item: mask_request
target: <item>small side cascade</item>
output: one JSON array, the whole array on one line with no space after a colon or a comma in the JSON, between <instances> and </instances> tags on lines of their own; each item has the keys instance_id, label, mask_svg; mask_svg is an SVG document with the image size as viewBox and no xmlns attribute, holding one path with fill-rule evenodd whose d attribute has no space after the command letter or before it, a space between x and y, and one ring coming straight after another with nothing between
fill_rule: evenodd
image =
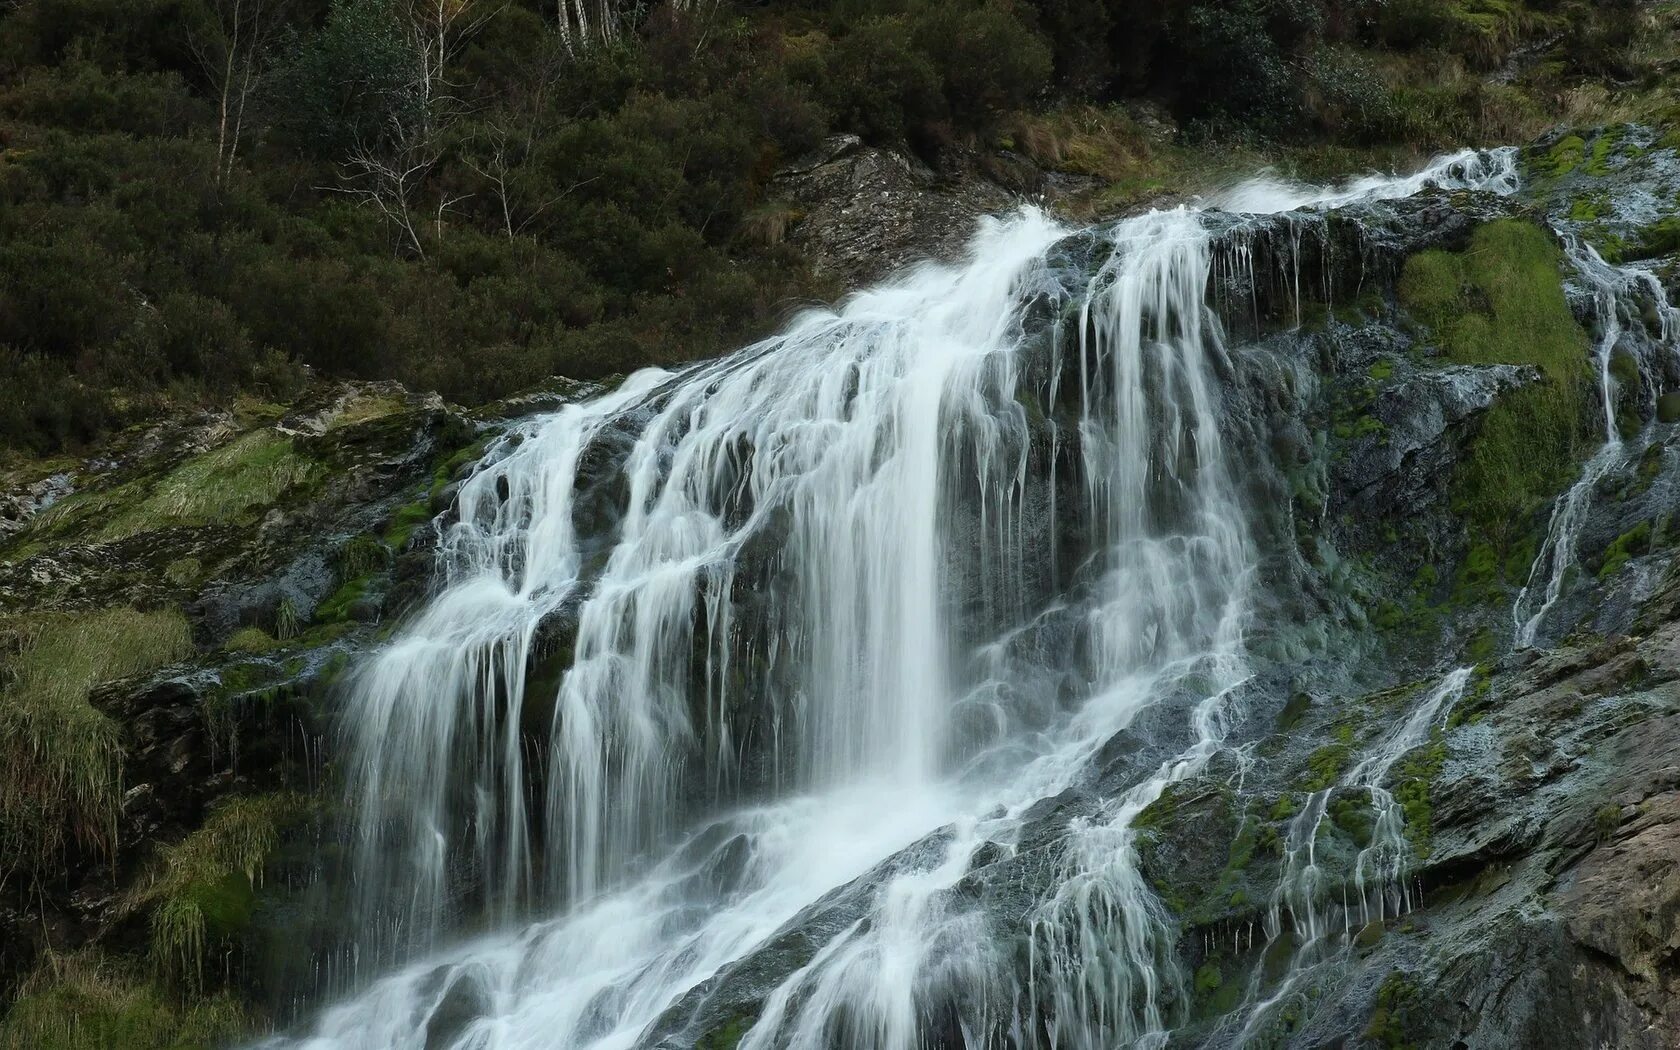
<instances>
[{"instance_id":1,"label":"small side cascade","mask_svg":"<svg viewBox=\"0 0 1680 1050\"><path fill-rule=\"evenodd\" d=\"M1605 437L1572 486L1555 502L1544 539L1526 581L1513 606L1516 643L1521 647L1533 647L1548 615L1566 594L1575 568L1580 564L1579 539L1589 520L1594 494L1607 478L1627 468L1649 442L1649 434L1623 435L1616 407L1624 393L1646 402L1654 400L1658 385L1650 379L1663 365L1653 357L1663 352L1680 355L1680 310L1670 305L1659 279L1643 268L1608 264L1598 252L1577 234L1563 234L1566 251L1596 327L1593 356ZM1628 354L1637 365L1640 390L1623 392L1612 363L1618 352ZM1654 317L1655 333L1644 331Z\"/></svg>"},{"instance_id":2,"label":"small side cascade","mask_svg":"<svg viewBox=\"0 0 1680 1050\"><path fill-rule=\"evenodd\" d=\"M1427 741L1468 687L1474 669L1461 667L1444 677L1417 703L1405 721L1384 736L1331 787L1313 793L1289 823L1283 843L1283 872L1265 915L1266 952L1285 937L1295 938L1289 969L1269 996L1260 999L1263 974L1257 971L1249 983L1247 999L1253 1003L1232 1045L1243 1046L1262 1032L1273 1009L1298 993L1320 967L1345 955L1354 934L1370 923L1386 921L1411 911L1418 902L1409 877L1415 851L1407 837L1404 807L1383 784L1398 761ZM1317 842L1333 796L1359 790L1368 793L1373 820L1370 841L1354 858L1351 874L1331 884L1318 861Z\"/></svg>"}]
</instances>

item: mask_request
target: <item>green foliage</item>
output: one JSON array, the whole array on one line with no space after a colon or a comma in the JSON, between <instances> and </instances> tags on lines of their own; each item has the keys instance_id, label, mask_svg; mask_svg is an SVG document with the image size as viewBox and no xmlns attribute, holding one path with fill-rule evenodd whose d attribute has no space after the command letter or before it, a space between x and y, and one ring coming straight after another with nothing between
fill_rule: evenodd
<instances>
[{"instance_id":1,"label":"green foliage","mask_svg":"<svg viewBox=\"0 0 1680 1050\"><path fill-rule=\"evenodd\" d=\"M302 797L290 794L233 797L218 804L202 826L180 842L161 848L158 866L147 886L139 892L136 903L150 908L151 958L161 976L194 988L201 986L206 948L236 936L248 926L265 860L274 851L284 830L307 816L308 806Z\"/></svg>"},{"instance_id":2,"label":"green foliage","mask_svg":"<svg viewBox=\"0 0 1680 1050\"><path fill-rule=\"evenodd\" d=\"M1604 553L1597 575L1599 579L1606 579L1615 575L1635 557L1645 553L1651 548L1653 526L1647 521L1638 524L1612 541Z\"/></svg>"},{"instance_id":3,"label":"green foliage","mask_svg":"<svg viewBox=\"0 0 1680 1050\"><path fill-rule=\"evenodd\" d=\"M712 355L766 330L794 301L829 292L786 244L804 216L771 178L833 131L912 148L929 160L978 157L1008 139L1045 167L1100 175L1090 207L1110 210L1214 176L1241 155L1230 145L1282 141L1320 148L1340 172L1371 157L1345 147L1511 140L1550 121L1532 99L1562 97L1567 84L1491 84L1476 74L1524 43L1553 49L1539 67L1612 70L1624 82L1662 58L1636 15L1511 0L1196 0L854 0L832 7L746 6L702 15L637 7L620 44L575 53L558 38L550 9L524 4L476 8L432 91L421 90L408 5L389 0L321 0L293 7L252 68L262 88L241 112L234 156L218 151L219 82L199 62L210 17L201 0L30 0L0 24L0 120L5 122L5 164L0 167L0 367L10 394L0 406L0 445L51 454L164 411L247 395L285 401L312 371L327 377L393 378L467 404L494 400L558 375L592 379ZM1140 99L1167 107L1202 149L1150 140L1129 116ZM1109 114L1106 131L1020 136L1036 110ZM1618 146L1594 144L1571 163L1613 166ZM400 193L356 160L401 165ZM1660 227L1629 250L1655 253L1675 235Z\"/></svg>"},{"instance_id":4,"label":"green foliage","mask_svg":"<svg viewBox=\"0 0 1680 1050\"><path fill-rule=\"evenodd\" d=\"M1390 1050L1407 1050L1416 1045L1411 1039L1418 1020L1414 1015L1419 1006L1419 989L1407 976L1399 972L1392 972L1384 981L1378 992L1374 1009L1364 1033L1366 1039Z\"/></svg>"},{"instance_id":5,"label":"green foliage","mask_svg":"<svg viewBox=\"0 0 1680 1050\"><path fill-rule=\"evenodd\" d=\"M306 37L292 39L288 54L274 74L278 125L319 156L337 160L357 147L376 145L396 129L425 118L414 71L418 60L394 0L333 0L322 29Z\"/></svg>"},{"instance_id":6,"label":"green foliage","mask_svg":"<svg viewBox=\"0 0 1680 1050\"><path fill-rule=\"evenodd\" d=\"M1422 252L1407 261L1399 287L1402 304L1429 329L1445 360L1470 364L1527 364L1539 368L1542 380L1502 395L1482 417L1472 450L1455 480L1455 504L1469 516L1472 533L1485 536L1502 549L1529 529L1531 519L1572 476L1585 446L1591 398L1589 359L1584 334L1574 320L1563 295L1559 251L1542 229L1520 220L1501 220L1480 226L1465 253Z\"/></svg>"},{"instance_id":7,"label":"green foliage","mask_svg":"<svg viewBox=\"0 0 1680 1050\"><path fill-rule=\"evenodd\" d=\"M250 1032L253 1024L244 1007L227 992L199 999L184 1007L153 985L134 979L132 962L106 959L90 951L67 955L50 954L40 968L26 980L0 1025L0 1050L206 1050L227 1044Z\"/></svg>"},{"instance_id":8,"label":"green foliage","mask_svg":"<svg viewBox=\"0 0 1680 1050\"><path fill-rule=\"evenodd\" d=\"M16 653L6 662L5 704L0 705L0 736L5 772L0 777L0 841L5 844L6 864L40 864L60 854L67 834L83 848L113 848L116 813L121 793L122 743L118 724L89 703L89 694L97 685L157 668L192 651L188 622L176 611L141 612L130 608L0 621L0 641Z\"/></svg>"}]
</instances>

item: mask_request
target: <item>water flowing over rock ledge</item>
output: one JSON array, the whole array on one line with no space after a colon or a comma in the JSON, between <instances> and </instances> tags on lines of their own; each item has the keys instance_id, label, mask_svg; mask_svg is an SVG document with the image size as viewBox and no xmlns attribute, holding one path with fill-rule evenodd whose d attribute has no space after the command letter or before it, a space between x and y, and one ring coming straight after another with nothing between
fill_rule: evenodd
<instances>
[{"instance_id":1,"label":"water flowing over rock ledge","mask_svg":"<svg viewBox=\"0 0 1680 1050\"><path fill-rule=\"evenodd\" d=\"M118 470L73 473L74 492L37 511L10 542L0 595L58 618L112 605L188 603L200 656L88 689L89 703L124 727L125 789L113 848L136 892L98 898L107 873L52 893L55 941L162 952L164 978L256 989L313 1046L474 1046L497 1031L581 1046L1670 1045L1676 1033L1673 828L1680 669L1672 509L1680 499L1676 422L1662 410L1680 375L1659 258L1649 278L1605 267L1614 218L1578 219L1545 143L1334 194L1256 183L1206 213L1164 212L1070 235L1039 216L992 228L974 265L902 278L717 365L559 396L540 418L476 421L392 389L342 391L280 419L212 419L117 450ZM1636 130L1601 163L1657 199L1674 159ZM195 945L242 952L240 967L193 978ZM56 621L17 634L20 654L55 637ZM140 841L173 843L138 877Z\"/></svg>"}]
</instances>

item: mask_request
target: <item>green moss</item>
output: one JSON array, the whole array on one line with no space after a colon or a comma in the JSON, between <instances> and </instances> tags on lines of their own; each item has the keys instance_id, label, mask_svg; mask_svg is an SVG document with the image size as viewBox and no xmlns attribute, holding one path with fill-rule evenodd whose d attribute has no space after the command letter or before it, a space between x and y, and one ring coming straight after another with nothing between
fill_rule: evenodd
<instances>
[{"instance_id":1,"label":"green moss","mask_svg":"<svg viewBox=\"0 0 1680 1050\"><path fill-rule=\"evenodd\" d=\"M1278 797L1268 813L1268 819L1277 822L1287 821L1298 812L1298 808L1292 795L1284 794Z\"/></svg>"},{"instance_id":2,"label":"green moss","mask_svg":"<svg viewBox=\"0 0 1680 1050\"><path fill-rule=\"evenodd\" d=\"M315 622L320 623L335 623L347 621L355 603L361 599L367 591L372 579L371 575L363 575L345 582L330 596L315 609Z\"/></svg>"},{"instance_id":3,"label":"green moss","mask_svg":"<svg viewBox=\"0 0 1680 1050\"><path fill-rule=\"evenodd\" d=\"M1670 424L1680 421L1680 391L1664 393L1658 400L1657 409L1657 418L1661 423Z\"/></svg>"},{"instance_id":4,"label":"green moss","mask_svg":"<svg viewBox=\"0 0 1680 1050\"><path fill-rule=\"evenodd\" d=\"M1329 815L1333 826L1342 831L1361 849L1369 845L1374 827L1371 805L1366 798L1341 797L1334 800L1329 809Z\"/></svg>"},{"instance_id":5,"label":"green moss","mask_svg":"<svg viewBox=\"0 0 1680 1050\"><path fill-rule=\"evenodd\" d=\"M1538 166L1544 173L1556 178L1567 175L1581 165L1587 154L1586 140L1577 135L1571 135L1561 140L1550 149Z\"/></svg>"},{"instance_id":6,"label":"green moss","mask_svg":"<svg viewBox=\"0 0 1680 1050\"><path fill-rule=\"evenodd\" d=\"M1382 359L1371 364L1367 371L1368 377L1375 381L1381 381L1389 379L1393 374L1395 366L1393 361L1389 359Z\"/></svg>"},{"instance_id":7,"label":"green moss","mask_svg":"<svg viewBox=\"0 0 1680 1050\"><path fill-rule=\"evenodd\" d=\"M251 432L217 449L188 460L153 485L143 499L125 507L96 534L99 540L110 541L168 526L192 526L241 520L251 511L270 506L295 487L307 486L323 475L324 467L296 451L291 440L270 430Z\"/></svg>"},{"instance_id":8,"label":"green moss","mask_svg":"<svg viewBox=\"0 0 1680 1050\"><path fill-rule=\"evenodd\" d=\"M1300 785L1303 790L1313 792L1324 790L1333 784L1345 769L1352 752L1348 744L1339 742L1321 747L1308 756L1307 772Z\"/></svg>"},{"instance_id":9,"label":"green moss","mask_svg":"<svg viewBox=\"0 0 1680 1050\"><path fill-rule=\"evenodd\" d=\"M1414 1016L1420 997L1418 989L1407 976L1395 971L1387 977L1378 992L1374 1009L1364 1034L1366 1039L1390 1050L1409 1050L1416 1045L1411 1039L1417 1020Z\"/></svg>"},{"instance_id":10,"label":"green moss","mask_svg":"<svg viewBox=\"0 0 1680 1050\"><path fill-rule=\"evenodd\" d=\"M50 954L40 969L26 981L0 1026L0 1050L204 1050L233 1043L253 1028L244 1006L227 994L218 994L183 1007L157 987L133 977L133 966L85 952L72 955Z\"/></svg>"},{"instance_id":11,"label":"green moss","mask_svg":"<svg viewBox=\"0 0 1680 1050\"><path fill-rule=\"evenodd\" d=\"M1363 926L1354 939L1354 946L1362 951L1368 951L1379 944L1385 932L1385 927L1381 921L1372 921Z\"/></svg>"},{"instance_id":12,"label":"green moss","mask_svg":"<svg viewBox=\"0 0 1680 1050\"><path fill-rule=\"evenodd\" d=\"M1680 214L1669 216L1638 229L1621 253L1621 260L1630 262L1653 259L1680 251Z\"/></svg>"},{"instance_id":13,"label":"green moss","mask_svg":"<svg viewBox=\"0 0 1680 1050\"><path fill-rule=\"evenodd\" d=\"M1573 477L1587 444L1586 425L1592 387L1585 335L1575 321L1563 294L1560 251L1543 230L1521 220L1501 220L1480 226L1464 253L1424 252L1409 258L1400 281L1401 300L1414 317L1428 326L1445 360L1463 364L1520 364L1538 367L1542 380L1505 393L1482 415L1472 448L1453 480L1453 504L1467 516L1470 528L1498 551L1527 532L1534 516Z\"/></svg>"},{"instance_id":14,"label":"green moss","mask_svg":"<svg viewBox=\"0 0 1680 1050\"><path fill-rule=\"evenodd\" d=\"M1406 623L1407 618L1405 608L1392 601L1386 600L1380 603L1372 619L1373 625L1382 630L1392 631L1398 629Z\"/></svg>"},{"instance_id":15,"label":"green moss","mask_svg":"<svg viewBox=\"0 0 1680 1050\"><path fill-rule=\"evenodd\" d=\"M1624 131L1622 127L1607 129L1594 140L1586 165L1587 173L1596 177L1607 176L1613 172L1609 163L1610 159L1617 155L1617 149Z\"/></svg>"},{"instance_id":16,"label":"green moss","mask_svg":"<svg viewBox=\"0 0 1680 1050\"><path fill-rule=\"evenodd\" d=\"M1159 829L1173 822L1184 800L1181 793L1181 785L1171 783L1157 797L1134 817L1130 825L1133 829L1147 831Z\"/></svg>"},{"instance_id":17,"label":"green moss","mask_svg":"<svg viewBox=\"0 0 1680 1050\"><path fill-rule=\"evenodd\" d=\"M1277 729L1281 732L1286 731L1294 727L1312 706L1311 698L1304 692L1295 692L1279 713L1277 720Z\"/></svg>"},{"instance_id":18,"label":"green moss","mask_svg":"<svg viewBox=\"0 0 1680 1050\"><path fill-rule=\"evenodd\" d=\"M1604 553L1601 567L1596 576L1600 579L1606 579L1616 574L1633 558L1645 553L1650 549L1652 537L1651 522L1640 523L1611 542Z\"/></svg>"},{"instance_id":19,"label":"green moss","mask_svg":"<svg viewBox=\"0 0 1680 1050\"><path fill-rule=\"evenodd\" d=\"M1511 584L1521 584L1528 579L1538 552L1538 539L1531 533L1518 539L1509 545L1503 564L1504 579Z\"/></svg>"},{"instance_id":20,"label":"green moss","mask_svg":"<svg viewBox=\"0 0 1680 1050\"><path fill-rule=\"evenodd\" d=\"M1394 796L1403 808L1406 824L1405 831L1419 857L1428 858L1432 847L1432 791L1446 760L1446 748L1441 732L1437 730L1428 744L1416 749L1395 766L1396 787Z\"/></svg>"},{"instance_id":21,"label":"green moss","mask_svg":"<svg viewBox=\"0 0 1680 1050\"><path fill-rule=\"evenodd\" d=\"M197 988L208 947L239 935L249 924L264 863L278 844L282 831L308 814L307 804L301 796L286 793L232 798L221 802L201 827L179 843L162 848L157 869L136 900L151 909L151 959L161 975Z\"/></svg>"},{"instance_id":22,"label":"green moss","mask_svg":"<svg viewBox=\"0 0 1680 1050\"><path fill-rule=\"evenodd\" d=\"M1584 223L1594 222L1609 212L1611 207L1610 195L1604 191L1594 191L1575 199L1570 206L1569 217L1572 221Z\"/></svg>"},{"instance_id":23,"label":"green moss","mask_svg":"<svg viewBox=\"0 0 1680 1050\"><path fill-rule=\"evenodd\" d=\"M1381 434L1386 431L1386 425L1369 413L1361 413L1336 422L1333 429L1335 436L1343 440L1351 440Z\"/></svg>"},{"instance_id":24,"label":"green moss","mask_svg":"<svg viewBox=\"0 0 1680 1050\"><path fill-rule=\"evenodd\" d=\"M394 514L385 531L383 541L388 548L399 553L405 550L414 531L432 518L428 502L415 502L401 508Z\"/></svg>"},{"instance_id":25,"label":"green moss","mask_svg":"<svg viewBox=\"0 0 1680 1050\"><path fill-rule=\"evenodd\" d=\"M116 609L73 615L58 615L0 621L0 638L17 651L4 672L5 703L0 704L0 754L4 754L4 772L0 774L0 838L9 843L5 863L41 862L57 853L67 829L86 847L107 847L113 844L116 809L121 788L121 746L118 725L88 702L89 692L100 684L155 669L193 651L189 625L178 612Z\"/></svg>"},{"instance_id":26,"label":"green moss","mask_svg":"<svg viewBox=\"0 0 1680 1050\"><path fill-rule=\"evenodd\" d=\"M1489 543L1474 543L1459 566L1455 587L1455 599L1462 601L1475 599L1487 588L1496 581L1500 562L1498 554Z\"/></svg>"},{"instance_id":27,"label":"green moss","mask_svg":"<svg viewBox=\"0 0 1680 1050\"><path fill-rule=\"evenodd\" d=\"M1641 379L1638 361L1632 354L1620 349L1612 353L1609 364L1609 371L1618 388L1623 391L1638 390Z\"/></svg>"},{"instance_id":28,"label":"green moss","mask_svg":"<svg viewBox=\"0 0 1680 1050\"><path fill-rule=\"evenodd\" d=\"M221 670L219 679L220 693L225 696L233 696L252 692L272 682L278 677L279 673L271 663L264 661L246 661L226 667Z\"/></svg>"},{"instance_id":29,"label":"green moss","mask_svg":"<svg viewBox=\"0 0 1680 1050\"><path fill-rule=\"evenodd\" d=\"M751 1015L741 1014L733 1017L720 1027L705 1034L695 1043L696 1050L735 1050L752 1026L755 1020Z\"/></svg>"},{"instance_id":30,"label":"green moss","mask_svg":"<svg viewBox=\"0 0 1680 1050\"><path fill-rule=\"evenodd\" d=\"M1465 644L1464 651L1467 658L1473 662L1481 662L1490 658L1494 653L1497 645L1495 637L1491 632L1484 628L1475 632Z\"/></svg>"}]
</instances>

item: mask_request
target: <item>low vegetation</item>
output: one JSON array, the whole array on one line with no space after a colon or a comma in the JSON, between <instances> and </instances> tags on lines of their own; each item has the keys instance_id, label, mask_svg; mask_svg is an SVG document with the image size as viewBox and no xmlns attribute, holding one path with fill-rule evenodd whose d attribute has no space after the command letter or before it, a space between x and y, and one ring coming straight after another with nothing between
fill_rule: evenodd
<instances>
[{"instance_id":1,"label":"low vegetation","mask_svg":"<svg viewBox=\"0 0 1680 1050\"><path fill-rule=\"evenodd\" d=\"M162 848L154 877L138 895L136 903L150 909L151 959L161 979L196 990L203 982L206 951L211 946L235 937L249 925L265 862L279 843L281 832L308 814L307 802L296 794L233 797L220 803L200 828L179 842Z\"/></svg>"},{"instance_id":2,"label":"low vegetation","mask_svg":"<svg viewBox=\"0 0 1680 1050\"><path fill-rule=\"evenodd\" d=\"M1474 445L1455 482L1454 500L1475 535L1490 539L1489 566L1497 566L1500 553L1523 538L1537 513L1570 481L1591 442L1593 386L1586 336L1572 316L1562 290L1562 255L1544 228L1511 218L1479 226L1468 249L1457 254L1434 250L1413 256L1405 266L1399 287L1402 304L1427 328L1428 342L1450 363L1527 365L1538 369L1540 380L1502 394L1481 420Z\"/></svg>"},{"instance_id":3,"label":"low vegetation","mask_svg":"<svg viewBox=\"0 0 1680 1050\"><path fill-rule=\"evenodd\" d=\"M807 296L837 292L816 282L786 240L804 213L785 199L774 173L837 131L913 151L948 173L980 169L1012 184L1015 161L1095 180L1081 207L1110 211L1269 157L1317 174L1454 143L1522 140L1556 120L1655 119L1680 105L1660 71L1671 58L1675 6L1552 0L1245 0L1161 5L1143 0L880 0L693 5L607 3L601 10L613 32L564 33L553 4L472 0L440 7L399 0L91 0L20 0L0 20L0 362L10 396L0 406L0 450L49 455L171 406L286 399L308 375L395 378L469 404L500 397L556 373L586 379L715 353L767 327Z\"/></svg>"},{"instance_id":4,"label":"low vegetation","mask_svg":"<svg viewBox=\"0 0 1680 1050\"><path fill-rule=\"evenodd\" d=\"M68 841L85 850L109 850L114 844L114 828L121 787L122 748L117 723L90 703L89 694L99 684L154 669L191 652L192 644L187 622L178 612L114 609L80 614L57 614L0 622L11 658L6 661L5 702L0 708L0 748L4 755L4 772L0 774L0 829L7 865L38 865L62 852Z\"/></svg>"},{"instance_id":5,"label":"low vegetation","mask_svg":"<svg viewBox=\"0 0 1680 1050\"><path fill-rule=\"evenodd\" d=\"M0 1050L141 1050L209 1050L245 1033L250 1027L244 1008L229 994L206 997L184 1007L153 983L135 979L133 964L88 952L50 956L25 983L0 1026Z\"/></svg>"}]
</instances>

